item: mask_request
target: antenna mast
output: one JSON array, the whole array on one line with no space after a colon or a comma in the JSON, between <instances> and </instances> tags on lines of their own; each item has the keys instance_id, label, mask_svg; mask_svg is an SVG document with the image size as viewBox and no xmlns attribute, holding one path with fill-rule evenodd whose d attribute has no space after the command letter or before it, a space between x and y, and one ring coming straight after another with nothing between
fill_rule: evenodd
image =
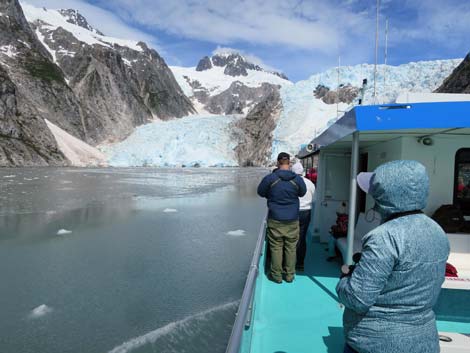
<instances>
[{"instance_id":1,"label":"antenna mast","mask_svg":"<svg viewBox=\"0 0 470 353\"><path fill-rule=\"evenodd\" d=\"M376 89L377 73L378 53L378 49L379 29L379 16L380 0L377 0L376 17L376 28L375 49L375 57L374 76L374 80L373 97L374 103L376 103L377 93Z\"/></svg>"},{"instance_id":2,"label":"antenna mast","mask_svg":"<svg viewBox=\"0 0 470 353\"><path fill-rule=\"evenodd\" d=\"M337 119L339 116L339 97L340 79L340 71L341 61L340 56L338 56L338 60L337 77L338 81L337 90L336 109L337 107Z\"/></svg>"},{"instance_id":3,"label":"antenna mast","mask_svg":"<svg viewBox=\"0 0 470 353\"><path fill-rule=\"evenodd\" d=\"M388 46L388 33L389 21L390 20L386 19L385 34L385 44L384 63L384 91L386 91L386 80L387 66Z\"/></svg>"}]
</instances>

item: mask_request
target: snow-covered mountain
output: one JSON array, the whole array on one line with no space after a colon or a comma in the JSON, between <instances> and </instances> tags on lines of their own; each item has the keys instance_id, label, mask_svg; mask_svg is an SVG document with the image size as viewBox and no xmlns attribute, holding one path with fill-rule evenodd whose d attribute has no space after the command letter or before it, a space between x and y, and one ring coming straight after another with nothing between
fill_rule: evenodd
<instances>
[{"instance_id":1,"label":"snow-covered mountain","mask_svg":"<svg viewBox=\"0 0 470 353\"><path fill-rule=\"evenodd\" d=\"M22 9L18 0L5 0L0 3L0 135L0 166L47 165L87 165L87 161L118 166L132 165L179 166L253 166L269 164L281 150L296 154L300 146L322 131L357 101L360 87L364 78L368 79L369 87L365 94L365 103L372 103L372 87L373 65L359 65L340 68L340 85L336 67L294 84L281 74L263 67L242 54L232 51L219 51L201 59L197 66L189 68L167 66L159 54L144 43L108 37L93 27L75 10L53 10L33 7L24 3ZM380 66L377 81L379 103L391 102L402 92L430 92L442 85L447 92L459 87L467 87L468 80L460 78L468 72L468 61L464 62L443 85L444 81L462 60L458 59L411 63L399 66ZM87 144L99 147L104 155Z\"/></svg>"},{"instance_id":2,"label":"snow-covered mountain","mask_svg":"<svg viewBox=\"0 0 470 353\"><path fill-rule=\"evenodd\" d=\"M283 150L295 155L301 145L309 141L331 124L357 101L360 87L364 78L368 78L369 86L365 93L365 104L373 103L372 95L374 66L368 64L340 67L340 84L338 88L338 72L335 68L313 75L309 79L280 87L279 104L272 103L270 109L264 101L257 105L258 109L252 109L246 118L226 118L222 116L193 120L188 117L177 123L156 123L143 126L125 142L104 151L111 156L110 165L142 165L150 163L161 166L195 165L212 166L240 165L241 159L244 165L258 164L253 162L275 160L276 155ZM379 66L377 79L378 103L386 103L393 102L401 92L433 92L460 63L461 59L415 62L398 66ZM165 147L147 150L150 141L158 139L165 142L164 147L173 144L173 148ZM236 156L236 152L243 148L247 149L242 159ZM252 156L259 151L263 153L268 151L268 158ZM268 149L261 141L268 141ZM205 160L198 156L212 156ZM198 151L197 156L193 155L191 151ZM269 102L277 102L276 97ZM178 152L173 154L169 150Z\"/></svg>"},{"instance_id":3,"label":"snow-covered mountain","mask_svg":"<svg viewBox=\"0 0 470 353\"><path fill-rule=\"evenodd\" d=\"M210 57L206 56L200 60L196 67L184 67L170 66L176 79L186 95L191 98L194 105L199 112L217 114L246 114L258 103L264 100L273 90L277 90L281 87L293 85L284 74L264 69L260 66L251 62L242 54L231 51L218 51Z\"/></svg>"}]
</instances>

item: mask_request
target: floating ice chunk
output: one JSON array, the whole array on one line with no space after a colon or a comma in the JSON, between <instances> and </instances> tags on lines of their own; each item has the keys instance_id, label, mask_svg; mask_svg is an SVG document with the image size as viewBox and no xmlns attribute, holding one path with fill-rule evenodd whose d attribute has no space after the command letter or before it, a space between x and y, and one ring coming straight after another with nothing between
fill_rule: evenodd
<instances>
[{"instance_id":1,"label":"floating ice chunk","mask_svg":"<svg viewBox=\"0 0 470 353\"><path fill-rule=\"evenodd\" d=\"M39 318L43 316L52 312L53 310L53 309L45 304L42 304L35 308L31 311L29 317L33 319Z\"/></svg>"},{"instance_id":2,"label":"floating ice chunk","mask_svg":"<svg viewBox=\"0 0 470 353\"><path fill-rule=\"evenodd\" d=\"M163 210L163 212L168 213L175 213L179 211L176 209L171 208L167 208Z\"/></svg>"},{"instance_id":3,"label":"floating ice chunk","mask_svg":"<svg viewBox=\"0 0 470 353\"><path fill-rule=\"evenodd\" d=\"M243 230L239 229L239 230L228 231L226 234L230 236L242 236L246 235L246 234L245 230Z\"/></svg>"},{"instance_id":4,"label":"floating ice chunk","mask_svg":"<svg viewBox=\"0 0 470 353\"><path fill-rule=\"evenodd\" d=\"M72 232L72 231L64 229L60 229L57 233L57 235L64 235L71 234Z\"/></svg>"},{"instance_id":5,"label":"floating ice chunk","mask_svg":"<svg viewBox=\"0 0 470 353\"><path fill-rule=\"evenodd\" d=\"M5 175L7 176L3 176L3 178L14 178L17 176L15 175Z\"/></svg>"}]
</instances>

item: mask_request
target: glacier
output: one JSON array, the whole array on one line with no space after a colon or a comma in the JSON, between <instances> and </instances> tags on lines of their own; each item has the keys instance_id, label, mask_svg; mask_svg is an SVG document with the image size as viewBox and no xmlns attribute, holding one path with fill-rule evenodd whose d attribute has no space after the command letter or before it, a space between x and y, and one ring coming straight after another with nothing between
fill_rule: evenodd
<instances>
[{"instance_id":1,"label":"glacier","mask_svg":"<svg viewBox=\"0 0 470 353\"><path fill-rule=\"evenodd\" d=\"M238 165L234 150L237 144L232 137L232 124L244 116L238 115L194 115L168 121L157 120L153 122L139 127L125 140L117 144L99 146L100 150L107 155L109 165L115 167L141 166L178 167L186 166L191 167L197 166L204 167L225 167Z\"/></svg>"},{"instance_id":2,"label":"glacier","mask_svg":"<svg viewBox=\"0 0 470 353\"><path fill-rule=\"evenodd\" d=\"M309 142L334 122L348 110L352 108L352 105L343 104L326 104L320 99L314 98L313 92L318 85L323 85L332 89L338 89L338 67L313 75L308 80L300 81L290 86L281 87L281 97L283 105L283 110L273 134L272 159L273 161L279 152L284 151L293 154L297 153L301 146ZM363 64L352 66L339 67L340 85L350 84L357 87L361 86L364 78L368 79L368 86L364 98L364 104L381 104L394 102L400 93L411 92L415 93L432 92L449 76L454 68L459 65L462 59L413 62L397 66L378 65L377 74L377 97L373 98L373 87L374 65L370 64Z\"/></svg>"},{"instance_id":3,"label":"glacier","mask_svg":"<svg viewBox=\"0 0 470 353\"><path fill-rule=\"evenodd\" d=\"M156 166L163 167L196 166L208 167L215 166L238 166L234 150L238 142L233 139L233 123L244 116L230 116L205 114L189 116L179 119L164 122L159 120L139 127L125 140L118 144L100 146L101 151L105 153L109 165L118 167L137 166ZM273 133L272 161L281 150L295 155L303 143L307 143L333 123L346 111L352 108L353 104L327 104L314 96L313 92L318 85L324 85L334 90L338 88L338 68L333 68L324 72L318 73L305 80L292 84L287 81L280 88L283 109ZM340 67L340 85L350 84L359 88L364 78L368 79L369 83L364 99L364 104L380 104L393 102L401 93L410 92L418 93L431 92L437 88L459 63L462 59L413 62L397 66L378 65L377 86L377 97L373 98L373 85L374 65L368 64ZM216 92L225 84L212 72L200 74L202 79L214 82L204 82ZM179 73L179 83L189 92L190 87L184 87L184 70L173 67L173 71ZM255 84L256 79L250 83Z\"/></svg>"}]
</instances>

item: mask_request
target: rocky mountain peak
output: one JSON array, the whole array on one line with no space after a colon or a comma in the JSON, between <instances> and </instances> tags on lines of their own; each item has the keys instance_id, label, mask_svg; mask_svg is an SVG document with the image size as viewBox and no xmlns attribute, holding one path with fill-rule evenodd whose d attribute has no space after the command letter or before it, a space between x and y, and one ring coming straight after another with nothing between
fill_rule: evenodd
<instances>
[{"instance_id":1,"label":"rocky mountain peak","mask_svg":"<svg viewBox=\"0 0 470 353\"><path fill-rule=\"evenodd\" d=\"M72 9L62 9L58 11L66 20L68 22L75 25L79 26L97 34L101 35L105 35L103 33L96 29L91 26L83 15L80 14L78 10Z\"/></svg>"},{"instance_id":2,"label":"rocky mountain peak","mask_svg":"<svg viewBox=\"0 0 470 353\"><path fill-rule=\"evenodd\" d=\"M206 56L201 59L196 67L196 71L203 71L212 69L214 67L224 67L224 74L234 77L241 76L248 76L248 70L261 71L268 72L284 79L288 80L287 76L279 72L266 70L260 66L249 61L246 57L239 53L231 51L227 52L223 52L217 53L210 57Z\"/></svg>"}]
</instances>

